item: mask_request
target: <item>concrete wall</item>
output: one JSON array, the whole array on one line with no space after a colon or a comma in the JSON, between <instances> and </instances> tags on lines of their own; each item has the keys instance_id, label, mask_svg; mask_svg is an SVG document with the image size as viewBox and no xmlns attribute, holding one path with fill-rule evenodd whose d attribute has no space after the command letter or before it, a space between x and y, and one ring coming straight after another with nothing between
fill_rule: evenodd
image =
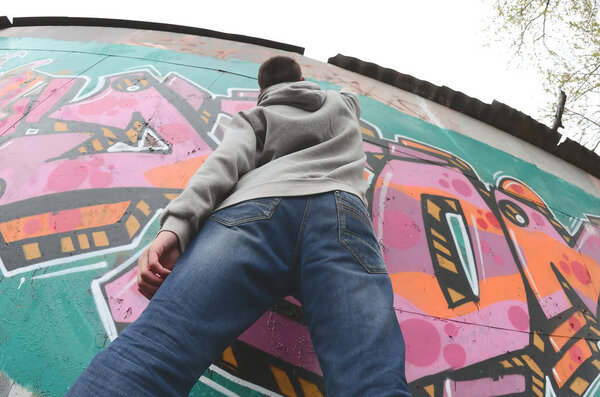
<instances>
[{"instance_id":1,"label":"concrete wall","mask_svg":"<svg viewBox=\"0 0 600 397\"><path fill-rule=\"evenodd\" d=\"M18 392L61 396L93 356L139 315L148 302L135 291L135 261L157 231L160 210L180 192L193 172L217 146L233 113L253 106L258 92L255 78L259 63L279 51L252 45L178 34L120 29L71 27L37 27L0 30L0 287L0 393L18 383ZM397 317L407 343L407 376L415 396L568 395L594 395L600 388L599 316L600 266L600 181L541 150L489 126L414 95L333 66L295 55L309 79L326 88L351 88L360 93L370 208L394 288ZM317 396L325 393L322 377L298 301L288 297L246 331L201 378L191 395L257 395Z\"/></svg>"}]
</instances>

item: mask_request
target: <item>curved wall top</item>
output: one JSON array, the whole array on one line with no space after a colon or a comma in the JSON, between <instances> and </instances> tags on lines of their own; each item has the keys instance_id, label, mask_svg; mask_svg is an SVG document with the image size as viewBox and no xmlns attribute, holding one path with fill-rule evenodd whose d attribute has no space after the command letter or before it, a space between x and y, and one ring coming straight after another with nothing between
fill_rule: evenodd
<instances>
[{"instance_id":1,"label":"curved wall top","mask_svg":"<svg viewBox=\"0 0 600 397\"><path fill-rule=\"evenodd\" d=\"M328 89L351 88L360 94L370 209L394 288L397 317L407 343L407 376L415 396L594 395L600 388L599 314L600 268L600 180L531 144L456 111L367 77L293 53L252 44L174 33L119 28L38 26L8 28L0 31L0 316L0 394L11 387L41 395L62 395L91 358L140 314L147 302L135 289L135 260L157 231L160 210L180 192L193 172L218 145L233 113L254 106L258 92L255 77L260 63L275 54L287 54L298 59L307 78ZM298 301L287 297L248 329L201 378L191 395L259 395L316 396L325 394L322 376Z\"/></svg>"}]
</instances>

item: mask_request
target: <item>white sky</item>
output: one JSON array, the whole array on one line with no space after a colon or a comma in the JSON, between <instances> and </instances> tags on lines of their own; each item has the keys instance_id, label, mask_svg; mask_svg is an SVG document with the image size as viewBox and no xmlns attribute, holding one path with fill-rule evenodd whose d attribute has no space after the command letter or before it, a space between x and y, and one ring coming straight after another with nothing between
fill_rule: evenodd
<instances>
[{"instance_id":1,"label":"white sky","mask_svg":"<svg viewBox=\"0 0 600 397\"><path fill-rule=\"evenodd\" d=\"M488 48L484 46L489 35L483 31L491 12L492 0L362 0L319 0L212 0L171 0L167 1L147 0L104 0L100 1L72 0L56 0L10 1L4 0L0 12L8 17L43 16L96 17L160 22L197 27L273 40L304 47L306 56L325 62L328 58L340 53L391 68L438 85L444 85L488 103L495 99L538 119L538 109L551 99L541 89L541 79L532 68L518 67L504 45L492 43ZM552 120L540 120L549 124Z\"/></svg>"}]
</instances>

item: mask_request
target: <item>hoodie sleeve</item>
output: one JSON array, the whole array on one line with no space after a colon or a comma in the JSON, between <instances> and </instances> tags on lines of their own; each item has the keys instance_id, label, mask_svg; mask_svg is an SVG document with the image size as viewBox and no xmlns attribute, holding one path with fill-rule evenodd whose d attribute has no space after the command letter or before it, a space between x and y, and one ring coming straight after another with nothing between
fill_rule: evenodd
<instances>
[{"instance_id":1,"label":"hoodie sleeve","mask_svg":"<svg viewBox=\"0 0 600 397\"><path fill-rule=\"evenodd\" d=\"M356 115L357 118L360 118L361 113L361 109L357 94L353 92L348 90L342 89L340 93L350 108Z\"/></svg>"},{"instance_id":2,"label":"hoodie sleeve","mask_svg":"<svg viewBox=\"0 0 600 397\"><path fill-rule=\"evenodd\" d=\"M205 221L215 208L236 184L240 177L255 167L256 157L256 137L253 128L242 113L237 113L225 133L223 140L218 148L212 153L191 178L183 192L166 207L161 218L161 231L171 231L178 236L181 252L183 253L191 241L199 231Z\"/></svg>"}]
</instances>

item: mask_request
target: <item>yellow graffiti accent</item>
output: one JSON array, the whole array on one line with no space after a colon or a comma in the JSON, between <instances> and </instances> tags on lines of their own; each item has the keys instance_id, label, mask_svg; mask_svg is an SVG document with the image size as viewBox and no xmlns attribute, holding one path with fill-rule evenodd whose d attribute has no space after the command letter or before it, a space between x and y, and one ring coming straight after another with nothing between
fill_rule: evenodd
<instances>
[{"instance_id":1,"label":"yellow graffiti accent","mask_svg":"<svg viewBox=\"0 0 600 397\"><path fill-rule=\"evenodd\" d=\"M41 257L41 253L37 241L36 243L24 244L22 248L26 260L30 260L37 259Z\"/></svg>"},{"instance_id":2,"label":"yellow graffiti accent","mask_svg":"<svg viewBox=\"0 0 600 397\"><path fill-rule=\"evenodd\" d=\"M534 333L533 340L534 345L541 351L543 352L545 348L545 345L543 341L540 336L536 333Z\"/></svg>"},{"instance_id":3,"label":"yellow graffiti accent","mask_svg":"<svg viewBox=\"0 0 600 397\"><path fill-rule=\"evenodd\" d=\"M142 212L145 216L149 216L150 212L150 207L145 201L141 200L136 206L136 208Z\"/></svg>"},{"instance_id":4,"label":"yellow graffiti accent","mask_svg":"<svg viewBox=\"0 0 600 397\"><path fill-rule=\"evenodd\" d=\"M434 397L435 389L434 385L427 385L429 386L425 386L424 389L428 394L430 397Z\"/></svg>"},{"instance_id":5,"label":"yellow graffiti accent","mask_svg":"<svg viewBox=\"0 0 600 397\"><path fill-rule=\"evenodd\" d=\"M92 237L95 245L97 247L102 247L109 246L109 242L106 233L103 231L99 231L101 232L96 232L92 233Z\"/></svg>"},{"instance_id":6,"label":"yellow graffiti accent","mask_svg":"<svg viewBox=\"0 0 600 397\"><path fill-rule=\"evenodd\" d=\"M140 224L136 217L132 215L130 215L125 224L129 235L129 238L132 238L139 229L141 225Z\"/></svg>"},{"instance_id":7,"label":"yellow graffiti accent","mask_svg":"<svg viewBox=\"0 0 600 397\"><path fill-rule=\"evenodd\" d=\"M78 240L78 244L79 242L80 249L86 249L90 248L89 240L88 239L87 235L83 234L79 234L78 236L77 234Z\"/></svg>"},{"instance_id":8,"label":"yellow graffiti accent","mask_svg":"<svg viewBox=\"0 0 600 397\"><path fill-rule=\"evenodd\" d=\"M457 211L456 203L454 201L450 200L445 200L446 203L455 211Z\"/></svg>"},{"instance_id":9,"label":"yellow graffiti accent","mask_svg":"<svg viewBox=\"0 0 600 397\"><path fill-rule=\"evenodd\" d=\"M60 132L64 132L68 130L68 128L67 123L61 122L56 122L55 121L54 126L55 131Z\"/></svg>"},{"instance_id":10,"label":"yellow graffiti accent","mask_svg":"<svg viewBox=\"0 0 600 397\"><path fill-rule=\"evenodd\" d=\"M375 136L374 132L369 129L366 128L362 126L359 128L361 129L361 133L368 136L372 137L376 137Z\"/></svg>"},{"instance_id":11,"label":"yellow graffiti accent","mask_svg":"<svg viewBox=\"0 0 600 397\"><path fill-rule=\"evenodd\" d=\"M293 397L297 397L297 395L289 378L284 371L273 366L270 366L271 370L274 376L281 393L286 396Z\"/></svg>"},{"instance_id":12,"label":"yellow graffiti accent","mask_svg":"<svg viewBox=\"0 0 600 397\"><path fill-rule=\"evenodd\" d=\"M451 288L449 288L447 289L453 302L455 303L465 298L465 296L459 293L453 289Z\"/></svg>"},{"instance_id":13,"label":"yellow graffiti accent","mask_svg":"<svg viewBox=\"0 0 600 397\"><path fill-rule=\"evenodd\" d=\"M117 139L115 135L112 131L108 129L103 127L104 128L101 128L104 133L104 136L108 138Z\"/></svg>"},{"instance_id":14,"label":"yellow graffiti accent","mask_svg":"<svg viewBox=\"0 0 600 397\"><path fill-rule=\"evenodd\" d=\"M505 360L501 362L502 366L505 368L511 368L513 366L509 361Z\"/></svg>"},{"instance_id":15,"label":"yellow graffiti accent","mask_svg":"<svg viewBox=\"0 0 600 397\"><path fill-rule=\"evenodd\" d=\"M439 207L431 201L428 200L427 203L427 209L428 213L432 215L439 223L440 220L440 214L441 208Z\"/></svg>"},{"instance_id":16,"label":"yellow graffiti accent","mask_svg":"<svg viewBox=\"0 0 600 397\"><path fill-rule=\"evenodd\" d=\"M522 355L521 357L527 364L536 374L542 378L545 376L539 367L532 358L527 355Z\"/></svg>"},{"instance_id":17,"label":"yellow graffiti accent","mask_svg":"<svg viewBox=\"0 0 600 397\"><path fill-rule=\"evenodd\" d=\"M430 227L430 231L433 236L442 241L446 243L447 241L445 237L438 233L435 229L431 228Z\"/></svg>"},{"instance_id":18,"label":"yellow graffiti accent","mask_svg":"<svg viewBox=\"0 0 600 397\"><path fill-rule=\"evenodd\" d=\"M322 394L316 385L312 382L310 382L302 378L299 377L297 378L300 384L305 396L316 397L320 397L324 396Z\"/></svg>"},{"instance_id":19,"label":"yellow graffiti accent","mask_svg":"<svg viewBox=\"0 0 600 397\"><path fill-rule=\"evenodd\" d=\"M73 242L71 237L65 237L61 238L61 251L64 253L71 252L75 250Z\"/></svg>"},{"instance_id":20,"label":"yellow graffiti accent","mask_svg":"<svg viewBox=\"0 0 600 397\"><path fill-rule=\"evenodd\" d=\"M132 143L136 143L139 137L139 136L138 132L134 131L133 129L129 129L126 133L131 142Z\"/></svg>"},{"instance_id":21,"label":"yellow graffiti accent","mask_svg":"<svg viewBox=\"0 0 600 397\"><path fill-rule=\"evenodd\" d=\"M596 327L590 326L589 329L595 333L599 336L600 336L600 331L595 328Z\"/></svg>"},{"instance_id":22,"label":"yellow graffiti accent","mask_svg":"<svg viewBox=\"0 0 600 397\"><path fill-rule=\"evenodd\" d=\"M439 251L440 251L449 256L451 256L451 252L444 246L440 243L434 240L433 239L433 244L435 248Z\"/></svg>"},{"instance_id":23,"label":"yellow graffiti accent","mask_svg":"<svg viewBox=\"0 0 600 397\"><path fill-rule=\"evenodd\" d=\"M231 347L229 347L223 352L222 357L223 361L224 361L234 368L237 368L238 366L237 360L236 360Z\"/></svg>"},{"instance_id":24,"label":"yellow graffiti accent","mask_svg":"<svg viewBox=\"0 0 600 397\"><path fill-rule=\"evenodd\" d=\"M94 139L92 142L92 144L93 148L97 151L100 151L104 149L103 145L102 145L98 139Z\"/></svg>"},{"instance_id":25,"label":"yellow graffiti accent","mask_svg":"<svg viewBox=\"0 0 600 397\"><path fill-rule=\"evenodd\" d=\"M439 265L444 268L452 272L457 274L458 272L455 264L451 261L445 258L439 254L435 254Z\"/></svg>"},{"instance_id":26,"label":"yellow graffiti accent","mask_svg":"<svg viewBox=\"0 0 600 397\"><path fill-rule=\"evenodd\" d=\"M518 366L524 366L523 362L516 357L515 357L511 359L513 360L513 362Z\"/></svg>"},{"instance_id":27,"label":"yellow graffiti accent","mask_svg":"<svg viewBox=\"0 0 600 397\"><path fill-rule=\"evenodd\" d=\"M587 388L589 386L589 382L588 382L580 377L577 377L571 384L569 388L575 393L581 396Z\"/></svg>"}]
</instances>

